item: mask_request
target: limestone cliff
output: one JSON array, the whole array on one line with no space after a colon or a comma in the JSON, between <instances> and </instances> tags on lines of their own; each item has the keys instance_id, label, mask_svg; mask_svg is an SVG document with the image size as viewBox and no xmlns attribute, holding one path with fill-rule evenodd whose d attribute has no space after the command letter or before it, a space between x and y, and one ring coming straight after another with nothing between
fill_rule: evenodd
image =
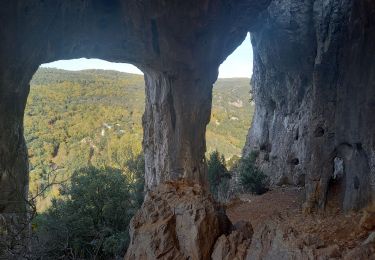
<instances>
[{"instance_id":1,"label":"limestone cliff","mask_svg":"<svg viewBox=\"0 0 375 260\"><path fill-rule=\"evenodd\" d=\"M273 1L261 17L255 27L251 28L252 42L254 49L254 73L252 81L256 107L256 111L244 151L245 155L254 149L260 151L258 162L262 169L271 177L274 184L294 184L305 185L307 189L307 208L323 208L332 183L339 186L339 196L344 210L357 209L374 200L375 190L375 126L374 115L375 89L374 85L375 69L375 49L373 45L375 38L375 5L373 1L328 0L306 1L289 0L287 1ZM337 175L339 168L343 168L343 173Z\"/></svg>"}]
</instances>

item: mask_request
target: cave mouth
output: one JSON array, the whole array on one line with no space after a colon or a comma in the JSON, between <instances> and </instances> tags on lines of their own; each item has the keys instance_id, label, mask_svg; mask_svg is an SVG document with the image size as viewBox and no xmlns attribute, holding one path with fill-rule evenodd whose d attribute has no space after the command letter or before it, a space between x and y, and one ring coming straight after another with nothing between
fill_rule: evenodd
<instances>
[{"instance_id":1,"label":"cave mouth","mask_svg":"<svg viewBox=\"0 0 375 260\"><path fill-rule=\"evenodd\" d=\"M235 196L239 195L240 191L244 191L240 182L240 174L238 171L239 166L243 160L242 156L246 141L246 139L255 111L255 105L252 98L251 83L250 85L253 69L253 52L249 32L243 41L225 60L219 67L219 77L213 86L212 105L210 120L205 133L207 147L206 154L206 158L208 170L208 182L211 193L216 201L227 203Z\"/></svg>"},{"instance_id":2,"label":"cave mouth","mask_svg":"<svg viewBox=\"0 0 375 260\"><path fill-rule=\"evenodd\" d=\"M212 107L210 123L207 127L206 136L207 147L206 158L213 152L217 151L224 156L230 167L234 161L241 157L243 148L245 144L246 138L254 113L254 104L251 97L251 85L250 83L253 70L253 51L250 36L249 32L245 39L239 45L226 59L219 67L219 75L214 85L213 90Z\"/></svg>"},{"instance_id":3,"label":"cave mouth","mask_svg":"<svg viewBox=\"0 0 375 260\"><path fill-rule=\"evenodd\" d=\"M28 150L29 170L29 195L32 212L33 221L43 228L42 234L36 229L34 233L42 242L58 235L43 220L48 219L52 221L51 216L56 214L66 201L75 204L72 193L79 187L79 177L92 175L96 178L105 171L115 175L119 172L126 176L126 188L133 192L133 208L137 209L143 199L143 193L145 166L142 145L143 134L142 117L145 110L145 80L142 71L130 64L109 62L99 59L81 59L61 60L41 65L32 78L24 116L24 134ZM217 129L216 121L211 120L207 130L215 135L207 134L208 150L218 149L215 145L215 136L221 135L229 150L225 151L228 159L240 155L249 124L251 106L248 101L251 51L249 35L243 42L247 44L246 68L242 60L230 58L234 55L243 55L243 51L239 53L234 52L220 68L219 78L215 84L213 109L215 116L226 118L223 130ZM85 189L82 198L90 196L90 190ZM100 184L108 187L110 182ZM100 200L100 194L93 197ZM233 66L240 69L233 71ZM230 134L232 138L225 138Z\"/></svg>"},{"instance_id":4,"label":"cave mouth","mask_svg":"<svg viewBox=\"0 0 375 260\"><path fill-rule=\"evenodd\" d=\"M43 212L51 206L51 200L59 197L65 184L74 171L88 166L101 167L111 167L123 170L120 156L135 156L142 153L142 145L143 131L141 122L145 107L145 83L142 71L130 64L111 62L99 59L76 58L78 59L59 60L40 65L30 82L30 90L24 115L24 125L25 137L28 149L29 169L29 192L31 198L36 198L36 208L38 212ZM240 158L254 111L254 104L249 101L250 78L252 71L252 49L249 33L247 36L231 55L219 66L219 76L214 85L211 119L206 132L207 154L217 149L229 161Z\"/></svg>"},{"instance_id":5,"label":"cave mouth","mask_svg":"<svg viewBox=\"0 0 375 260\"><path fill-rule=\"evenodd\" d=\"M6 27L0 29L2 37L1 51L3 63L1 70L0 120L3 126L0 137L1 173L0 213L6 215L6 225L13 230L19 229L20 225L12 223L14 218L24 223L30 219L26 217L29 179L50 181L49 171L59 172L59 164L71 155L81 166L81 158L87 164L93 164L96 150L102 143L92 145L92 140L83 134L73 138L71 132L91 130L91 124L98 123L99 111L88 125L78 111L85 102L97 102L89 108L95 112L99 105L98 93L77 102L76 98L82 93L77 85L62 81L57 84L70 86L72 95L68 104L58 104L63 94L46 93L53 102L53 109L63 109L65 114L39 113L46 105L46 99L37 97L32 101L39 106L33 111L25 111L29 95L29 82L40 64L57 60L81 57L100 58L116 62L128 62L142 68L146 85L146 99L142 122L143 126L146 188L151 189L164 182L180 178L206 185L205 144L205 133L211 110L212 86L218 75L218 67L246 36L248 25L253 23L253 17L266 7L266 2L258 5L233 5L229 14L219 2L204 6L199 4L179 6L169 5L164 6L146 2L138 4L114 0L109 4L97 0L68 4L55 4L44 1L32 4L26 1L15 4L11 1L5 2L2 9L8 17ZM72 155L65 142L54 142L59 136L53 127L67 124L63 121L75 115L71 129L63 130L61 135L73 140L76 145L86 147L85 153L79 149ZM38 115L45 118L44 133L28 137L27 132L36 127L35 120L27 117ZM27 238L14 239L10 235L5 244L27 244ZM38 163L36 157L47 153L50 158L41 160L39 173L35 173ZM37 142L38 136L49 139L33 147L32 142ZM44 184L37 188L38 193L46 188ZM60 189L51 189L51 193L60 194ZM109 119L114 114L103 109ZM71 105L73 111L67 111L66 107ZM96 132L101 137L103 128Z\"/></svg>"},{"instance_id":6,"label":"cave mouth","mask_svg":"<svg viewBox=\"0 0 375 260\"><path fill-rule=\"evenodd\" d=\"M128 171L127 161L134 160L142 154L142 144L143 132L141 123L144 110L144 88L145 84L142 72L130 64L118 63L112 63L101 60L77 59L73 60L63 60L46 64L42 64L30 82L30 90L25 111L24 122L24 133L28 149L29 165L29 196L35 200L37 212L42 212L50 208L52 199L57 199L62 195L64 187L74 172L90 167L99 168L112 168L124 172Z\"/></svg>"},{"instance_id":7,"label":"cave mouth","mask_svg":"<svg viewBox=\"0 0 375 260\"><path fill-rule=\"evenodd\" d=\"M31 223L31 254L36 258L48 256L55 259L75 243L74 254L88 255L98 251L100 255L115 256L123 256L127 246L129 220L143 203L145 166L142 144L143 135L142 118L145 108L145 79L139 70L128 64L111 63L101 60L76 59L59 61L41 65L32 77L24 117L24 134L28 151L29 168L28 203L30 205L27 223ZM93 243L100 237L100 243ZM108 248L110 242L114 247Z\"/></svg>"}]
</instances>

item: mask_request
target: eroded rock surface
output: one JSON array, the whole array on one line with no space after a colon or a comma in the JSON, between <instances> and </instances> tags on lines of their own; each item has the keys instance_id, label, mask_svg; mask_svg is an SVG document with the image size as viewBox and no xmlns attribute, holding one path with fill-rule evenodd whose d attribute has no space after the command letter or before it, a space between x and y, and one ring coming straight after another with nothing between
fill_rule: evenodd
<instances>
[{"instance_id":1,"label":"eroded rock surface","mask_svg":"<svg viewBox=\"0 0 375 260\"><path fill-rule=\"evenodd\" d=\"M307 197L306 210L325 207L331 184L335 183L339 190L340 204L345 210L358 209L368 204L375 196L375 123L374 119L375 89L373 84L375 77L375 49L373 45L375 41L375 3L369 0L363 1L348 0L310 1L289 0L285 1L273 1L261 17L258 25L251 28L252 43L254 50L254 72L252 81L256 110L252 125L244 152L246 154L253 150L261 151L258 160L260 166L271 178L274 184L291 184L306 185ZM342 174L337 175L339 168L343 170Z\"/></svg>"},{"instance_id":2,"label":"eroded rock surface","mask_svg":"<svg viewBox=\"0 0 375 260\"><path fill-rule=\"evenodd\" d=\"M375 255L375 235L374 230L362 225L359 220L368 218L368 214L358 212L347 215L336 212L331 212L324 215L303 215L299 204L289 203L288 209L280 211L276 210L273 215L257 214L258 205L251 202L243 202L236 206L232 205L228 210L229 215L236 224L232 225L229 221L224 211L204 191L200 185L180 181L162 184L150 191L141 209L134 217L131 224L131 242L125 259L183 259L246 260L261 259L267 260L312 259L356 259L373 260ZM236 207L245 213L241 216L233 212ZM284 192L280 190L272 196L277 196ZM254 219L255 215L264 219ZM264 203L267 208L272 205ZM246 207L253 212L246 211ZM269 196L262 199L268 200Z\"/></svg>"},{"instance_id":3,"label":"eroded rock surface","mask_svg":"<svg viewBox=\"0 0 375 260\"><path fill-rule=\"evenodd\" d=\"M215 244L213 252L211 258L215 260L231 260L235 259L238 260L242 260L246 258L248 250L252 241L252 237L254 232L252 227L249 222L240 221L234 225L232 232L228 235L222 234L217 240Z\"/></svg>"},{"instance_id":4,"label":"eroded rock surface","mask_svg":"<svg viewBox=\"0 0 375 260\"><path fill-rule=\"evenodd\" d=\"M230 232L231 224L223 209L218 206L213 200L210 195L206 194L200 185L189 184L185 182L170 182L158 186L147 195L141 209L136 214L133 218L130 225L130 231L131 241L125 259L209 259L215 242L220 235Z\"/></svg>"},{"instance_id":5,"label":"eroded rock surface","mask_svg":"<svg viewBox=\"0 0 375 260\"><path fill-rule=\"evenodd\" d=\"M300 233L284 219L275 216L272 220L267 221L258 232L255 233L251 244L247 252L246 259L288 260L289 259L307 259L311 260L320 259L359 259L370 260L374 259L375 253L375 243L369 243L342 249L336 243L327 244L316 235L307 233Z\"/></svg>"},{"instance_id":6,"label":"eroded rock surface","mask_svg":"<svg viewBox=\"0 0 375 260\"><path fill-rule=\"evenodd\" d=\"M169 182L159 185L148 193L142 207L133 218L130 225L130 233L131 241L125 259L201 259L230 260L234 259L241 260L246 259L254 231L250 223L245 221L240 221L233 225L228 218L223 208L217 204L201 185L190 183L183 181Z\"/></svg>"}]
</instances>

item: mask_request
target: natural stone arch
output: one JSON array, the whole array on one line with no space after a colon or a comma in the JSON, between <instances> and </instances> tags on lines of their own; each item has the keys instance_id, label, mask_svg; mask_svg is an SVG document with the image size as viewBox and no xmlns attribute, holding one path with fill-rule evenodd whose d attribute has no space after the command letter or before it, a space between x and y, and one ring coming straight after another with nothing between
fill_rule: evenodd
<instances>
[{"instance_id":1,"label":"natural stone arch","mask_svg":"<svg viewBox=\"0 0 375 260\"><path fill-rule=\"evenodd\" d=\"M70 59L79 57L98 58L110 61L131 63L142 69L145 74L146 86L146 109L144 119L144 146L146 161L146 187L150 188L164 181L182 178L205 184L205 165L204 161L205 143L205 128L210 116L212 85L217 77L218 66L244 39L249 27L254 21L260 11L266 7L269 1L242 0L238 1L185 1L171 0L162 2L158 1L92 0L76 1L11 0L0 3L0 37L1 41L0 55L0 212L6 219L26 212L28 170L27 153L23 132L23 114L29 89L29 82L40 64L61 59Z\"/></svg>"}]
</instances>

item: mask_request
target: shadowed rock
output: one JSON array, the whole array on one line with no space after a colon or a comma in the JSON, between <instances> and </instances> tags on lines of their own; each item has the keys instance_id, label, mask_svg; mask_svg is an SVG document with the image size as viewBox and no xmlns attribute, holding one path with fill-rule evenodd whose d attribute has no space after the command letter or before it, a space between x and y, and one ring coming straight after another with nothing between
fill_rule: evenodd
<instances>
[{"instance_id":1,"label":"shadowed rock","mask_svg":"<svg viewBox=\"0 0 375 260\"><path fill-rule=\"evenodd\" d=\"M375 198L375 147L374 143L375 121L375 88L373 84L375 77L375 49L373 45L375 38L375 5L373 1L336 0L324 1L309 1L289 0L287 1L272 1L267 10L260 17L257 25L251 29L252 42L254 51L254 70L252 84L256 108L252 126L249 132L244 150L245 155L254 149L260 151L258 162L262 170L270 176L274 184L305 184L307 200L306 209L325 208L331 180L335 178L335 159L342 161L343 171L340 183L340 205L345 210L359 209Z\"/></svg>"}]
</instances>

